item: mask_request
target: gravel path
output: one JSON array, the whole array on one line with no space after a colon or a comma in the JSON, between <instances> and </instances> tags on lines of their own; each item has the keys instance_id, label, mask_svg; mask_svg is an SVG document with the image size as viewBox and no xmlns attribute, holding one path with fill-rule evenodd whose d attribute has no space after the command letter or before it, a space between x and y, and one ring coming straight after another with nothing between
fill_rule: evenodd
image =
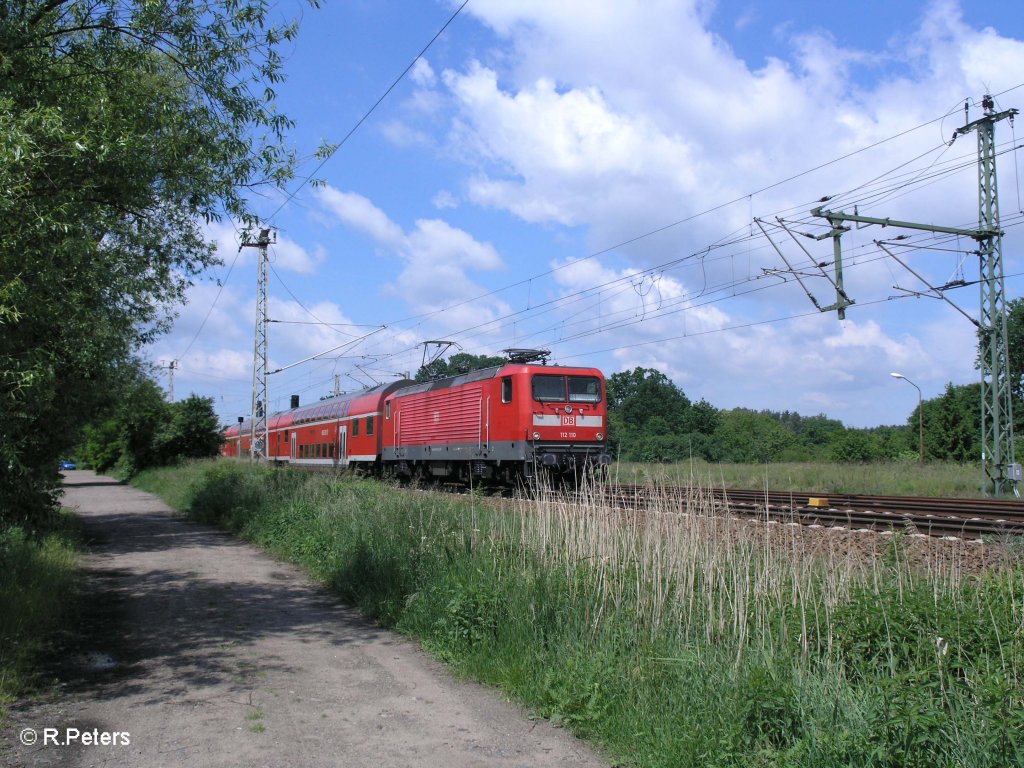
<instances>
[{"instance_id":1,"label":"gravel path","mask_svg":"<svg viewBox=\"0 0 1024 768\"><path fill-rule=\"evenodd\" d=\"M136 767L215 766L436 766L446 768L477 766L605 766L589 747L544 721L532 721L493 691L457 679L406 640L367 623L299 571L222 532L177 517L155 497L86 471L67 471L65 504L80 511L89 550L83 561L86 576L81 634L61 660L59 693L45 701L17 705L0 739L0 764L14 766L131 766Z\"/></svg>"}]
</instances>

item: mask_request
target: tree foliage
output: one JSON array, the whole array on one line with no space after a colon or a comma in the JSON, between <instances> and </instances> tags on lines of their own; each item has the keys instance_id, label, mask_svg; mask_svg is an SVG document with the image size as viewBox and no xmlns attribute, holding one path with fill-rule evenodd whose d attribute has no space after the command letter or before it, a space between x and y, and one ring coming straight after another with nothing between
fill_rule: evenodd
<instances>
[{"instance_id":1,"label":"tree foliage","mask_svg":"<svg viewBox=\"0 0 1024 768\"><path fill-rule=\"evenodd\" d=\"M508 362L507 358L497 356L477 355L461 352L452 355L448 360L437 360L419 368L415 377L415 381L422 382L448 377L475 370L500 366Z\"/></svg>"},{"instance_id":2,"label":"tree foliage","mask_svg":"<svg viewBox=\"0 0 1024 768\"><path fill-rule=\"evenodd\" d=\"M694 404L678 386L662 373L653 369L638 368L608 376L607 390L612 447L621 459L637 461L681 461L696 457L715 462L754 463L821 460L859 462L906 457L905 427L886 427L870 429L848 429L840 422L822 415L804 416L794 412L757 411L743 408L720 410L703 400Z\"/></svg>"},{"instance_id":3,"label":"tree foliage","mask_svg":"<svg viewBox=\"0 0 1024 768\"><path fill-rule=\"evenodd\" d=\"M980 384L955 386L950 383L940 397L923 401L925 459L938 459L958 461L981 461ZM915 409L908 419L911 443L916 447L920 420L919 410Z\"/></svg>"},{"instance_id":4,"label":"tree foliage","mask_svg":"<svg viewBox=\"0 0 1024 768\"><path fill-rule=\"evenodd\" d=\"M1024 299L1019 298L1010 301L1007 305L1008 364L1012 392L1015 400L1015 405L1024 403Z\"/></svg>"},{"instance_id":5,"label":"tree foliage","mask_svg":"<svg viewBox=\"0 0 1024 768\"><path fill-rule=\"evenodd\" d=\"M763 463L788 459L793 460L797 455L791 450L797 443L796 436L768 413L755 411L748 409L738 408L723 412L721 428L715 433L721 452L719 459L723 461L745 463Z\"/></svg>"},{"instance_id":6,"label":"tree foliage","mask_svg":"<svg viewBox=\"0 0 1024 768\"><path fill-rule=\"evenodd\" d=\"M654 369L638 367L632 370L614 374L607 379L607 392L612 449L621 457L641 461L660 461L677 460L705 453L708 436L715 431L719 418L718 410L704 401L694 404L677 385L664 374Z\"/></svg>"},{"instance_id":7,"label":"tree foliage","mask_svg":"<svg viewBox=\"0 0 1024 768\"><path fill-rule=\"evenodd\" d=\"M0 4L0 218L5 224L0 246L0 404L0 520L41 523L54 500L55 461L77 438L82 426L106 400L119 364L166 328L191 281L213 262L213 249L204 241L202 223L226 215L252 223L245 196L256 185L282 184L293 175L293 156L283 145L290 120L274 108L274 85L281 81L280 45L295 36L295 26L271 24L270 7L259 0L13 0Z\"/></svg>"},{"instance_id":8,"label":"tree foliage","mask_svg":"<svg viewBox=\"0 0 1024 768\"><path fill-rule=\"evenodd\" d=\"M123 373L118 382L118 391L109 403L107 411L84 429L84 438L77 451L78 457L100 472L115 468L127 475L152 467L174 464L186 459L217 456L222 440L221 428L211 399L192 395L182 401L170 403L165 400L163 391L144 366L136 364Z\"/></svg>"}]
</instances>

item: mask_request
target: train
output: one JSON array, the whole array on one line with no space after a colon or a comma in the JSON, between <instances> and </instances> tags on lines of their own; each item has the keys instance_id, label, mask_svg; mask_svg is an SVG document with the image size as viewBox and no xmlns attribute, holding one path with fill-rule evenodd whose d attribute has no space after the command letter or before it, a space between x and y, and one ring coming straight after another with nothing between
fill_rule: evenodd
<instances>
[{"instance_id":1,"label":"train","mask_svg":"<svg viewBox=\"0 0 1024 768\"><path fill-rule=\"evenodd\" d=\"M611 460L607 447L608 427L605 378L597 368L548 365L542 350L507 350L509 361L501 365L419 383L405 379L330 397L302 406L293 395L290 409L267 416L267 446L262 446L262 436L253 435L252 422L244 419L225 429L222 455L241 459L256 454L275 464L341 470L403 481L505 485L542 480L561 483L604 474Z\"/></svg>"}]
</instances>

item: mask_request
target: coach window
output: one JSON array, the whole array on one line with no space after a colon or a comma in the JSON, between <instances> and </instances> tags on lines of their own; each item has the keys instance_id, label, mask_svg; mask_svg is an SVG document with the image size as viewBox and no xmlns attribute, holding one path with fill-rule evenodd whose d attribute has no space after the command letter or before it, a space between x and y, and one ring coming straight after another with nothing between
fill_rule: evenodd
<instances>
[{"instance_id":1,"label":"coach window","mask_svg":"<svg viewBox=\"0 0 1024 768\"><path fill-rule=\"evenodd\" d=\"M366 435L371 437L374 433L374 416L367 416L366 419Z\"/></svg>"},{"instance_id":2,"label":"coach window","mask_svg":"<svg viewBox=\"0 0 1024 768\"><path fill-rule=\"evenodd\" d=\"M513 387L513 380L511 376L502 377L502 403L512 403Z\"/></svg>"},{"instance_id":3,"label":"coach window","mask_svg":"<svg viewBox=\"0 0 1024 768\"><path fill-rule=\"evenodd\" d=\"M353 437L357 437L359 434L359 419L357 418L352 420L351 425L352 425L351 434Z\"/></svg>"},{"instance_id":4,"label":"coach window","mask_svg":"<svg viewBox=\"0 0 1024 768\"><path fill-rule=\"evenodd\" d=\"M391 420L391 401L387 401L385 404L385 416L386 420Z\"/></svg>"}]
</instances>

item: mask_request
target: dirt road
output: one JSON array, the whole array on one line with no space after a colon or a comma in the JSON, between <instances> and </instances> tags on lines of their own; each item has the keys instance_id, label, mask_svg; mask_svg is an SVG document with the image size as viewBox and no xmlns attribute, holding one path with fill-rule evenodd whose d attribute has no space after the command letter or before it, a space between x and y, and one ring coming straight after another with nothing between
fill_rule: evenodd
<instances>
[{"instance_id":1,"label":"dirt road","mask_svg":"<svg viewBox=\"0 0 1024 768\"><path fill-rule=\"evenodd\" d=\"M67 472L65 504L80 512L90 551L84 559L86 577L81 634L61 661L62 689L51 701L15 707L0 753L0 764L20 766L131 766L140 768L242 766L433 766L452 768L475 766L604 766L587 746L545 722L532 720L491 690L457 680L409 642L367 623L298 571L225 534L176 517L158 498L85 471Z\"/></svg>"}]
</instances>

